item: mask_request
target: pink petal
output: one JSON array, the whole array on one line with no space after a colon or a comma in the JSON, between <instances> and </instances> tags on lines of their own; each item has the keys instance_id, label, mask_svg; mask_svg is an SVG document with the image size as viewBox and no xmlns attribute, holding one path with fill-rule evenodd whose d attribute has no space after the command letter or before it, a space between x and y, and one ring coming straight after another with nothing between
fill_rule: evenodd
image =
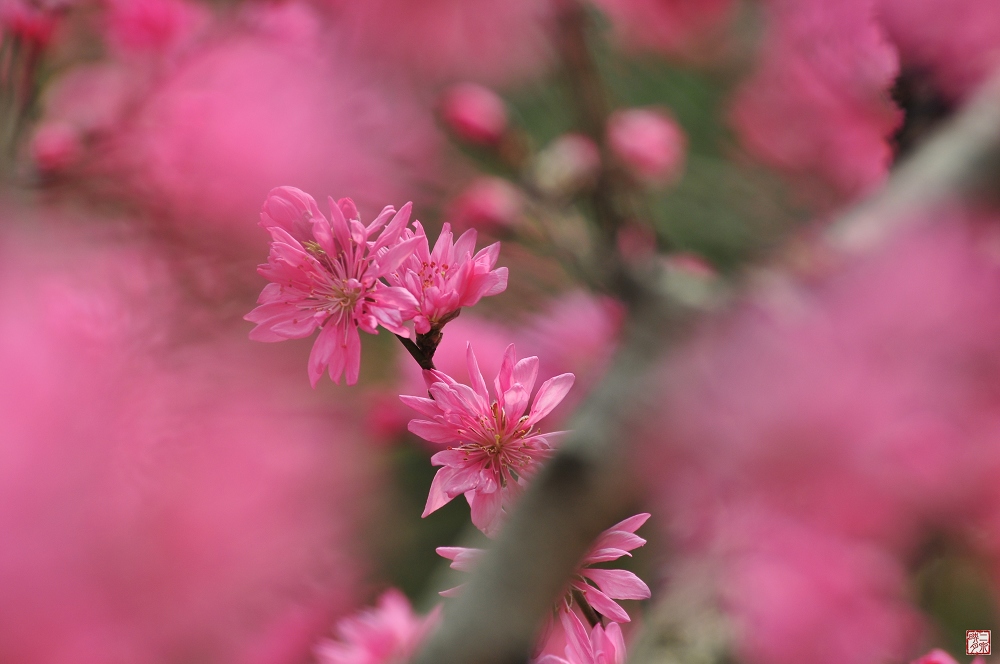
<instances>
[{"instance_id":1,"label":"pink petal","mask_svg":"<svg viewBox=\"0 0 1000 664\"><path fill-rule=\"evenodd\" d=\"M501 490L496 490L489 493L474 492L470 491L465 493L471 509L471 517L474 525L489 537L494 536L500 527L501 507Z\"/></svg>"},{"instance_id":2,"label":"pink petal","mask_svg":"<svg viewBox=\"0 0 1000 664\"><path fill-rule=\"evenodd\" d=\"M434 418L441 415L441 411L435 401L427 398L408 395L399 395L400 400L406 405L423 415Z\"/></svg>"},{"instance_id":3,"label":"pink petal","mask_svg":"<svg viewBox=\"0 0 1000 664\"><path fill-rule=\"evenodd\" d=\"M347 385L353 385L357 383L360 371L361 347L360 335L357 327L352 325L347 327L346 332L346 346L344 347L346 366L346 381Z\"/></svg>"},{"instance_id":4,"label":"pink petal","mask_svg":"<svg viewBox=\"0 0 1000 664\"><path fill-rule=\"evenodd\" d=\"M630 622L630 618L624 609L601 591L588 585L584 594L591 607L600 614L617 622Z\"/></svg>"},{"instance_id":5,"label":"pink petal","mask_svg":"<svg viewBox=\"0 0 1000 664\"><path fill-rule=\"evenodd\" d=\"M498 374L495 380L495 388L498 398L502 398L502 394L510 388L512 381L513 368L516 361L515 348L513 342L505 350ZM500 403L501 409L504 404Z\"/></svg>"},{"instance_id":6,"label":"pink petal","mask_svg":"<svg viewBox=\"0 0 1000 664\"><path fill-rule=\"evenodd\" d=\"M603 593L612 599L625 600L633 600L646 599L650 597L650 591L647 585L633 573L626 570L610 569L583 569L582 575L594 581Z\"/></svg>"},{"instance_id":7,"label":"pink petal","mask_svg":"<svg viewBox=\"0 0 1000 664\"><path fill-rule=\"evenodd\" d=\"M484 402L489 403L489 395L485 381L479 368L477 360L472 348L471 343L467 343L467 364L470 381L475 392L482 398Z\"/></svg>"},{"instance_id":8,"label":"pink petal","mask_svg":"<svg viewBox=\"0 0 1000 664\"><path fill-rule=\"evenodd\" d=\"M336 340L337 329L335 325L328 325L322 329L313 345L308 362L308 373L312 386L315 387L324 370L329 363L337 345Z\"/></svg>"},{"instance_id":9,"label":"pink petal","mask_svg":"<svg viewBox=\"0 0 1000 664\"><path fill-rule=\"evenodd\" d=\"M526 425L532 426L544 418L562 401L574 383L576 377L571 373L566 373L549 379L542 384L537 393Z\"/></svg>"},{"instance_id":10,"label":"pink petal","mask_svg":"<svg viewBox=\"0 0 1000 664\"><path fill-rule=\"evenodd\" d=\"M449 502L465 490L453 491L453 489L465 486L474 485L469 473L466 469L458 469L446 466L441 468L436 474L432 482L422 516L424 518ZM472 478L478 478L478 474L472 473Z\"/></svg>"},{"instance_id":11,"label":"pink petal","mask_svg":"<svg viewBox=\"0 0 1000 664\"><path fill-rule=\"evenodd\" d=\"M566 654L573 663L588 664L594 662L594 655L590 639L585 626L574 611L563 608L560 612L560 621L564 630L566 641Z\"/></svg>"},{"instance_id":12,"label":"pink petal","mask_svg":"<svg viewBox=\"0 0 1000 664\"><path fill-rule=\"evenodd\" d=\"M521 360L514 366L513 373L513 382L521 384L525 390L530 393L534 385L537 376L539 363L538 357L532 356Z\"/></svg>"},{"instance_id":13,"label":"pink petal","mask_svg":"<svg viewBox=\"0 0 1000 664\"><path fill-rule=\"evenodd\" d=\"M396 243L401 232L408 224L412 209L412 203L408 202L396 213L375 242L370 250L372 254L377 254L383 249L391 246Z\"/></svg>"},{"instance_id":14,"label":"pink petal","mask_svg":"<svg viewBox=\"0 0 1000 664\"><path fill-rule=\"evenodd\" d=\"M441 556L454 562L449 566L453 569L465 572L471 572L485 552L483 549L462 547L438 547L435 552Z\"/></svg>"},{"instance_id":15,"label":"pink petal","mask_svg":"<svg viewBox=\"0 0 1000 664\"><path fill-rule=\"evenodd\" d=\"M604 532L613 533L617 531L628 532L633 533L647 521L652 516L648 513L640 513L619 522Z\"/></svg>"},{"instance_id":16,"label":"pink petal","mask_svg":"<svg viewBox=\"0 0 1000 664\"><path fill-rule=\"evenodd\" d=\"M408 425L408 430L412 433L430 442L445 444L457 443L461 440L453 427L435 422L420 420L411 420Z\"/></svg>"}]
</instances>

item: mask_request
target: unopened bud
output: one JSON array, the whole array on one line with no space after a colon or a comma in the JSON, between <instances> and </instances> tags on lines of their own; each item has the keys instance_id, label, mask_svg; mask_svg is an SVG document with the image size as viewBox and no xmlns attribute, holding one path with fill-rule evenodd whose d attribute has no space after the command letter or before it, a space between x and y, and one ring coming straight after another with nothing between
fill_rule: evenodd
<instances>
[{"instance_id":1,"label":"unopened bud","mask_svg":"<svg viewBox=\"0 0 1000 664\"><path fill-rule=\"evenodd\" d=\"M39 171L47 173L52 173L60 171L76 164L82 155L83 149L80 134L77 128L70 124L58 121L52 121L38 126L31 140L29 148L31 157Z\"/></svg>"},{"instance_id":2,"label":"unopened bud","mask_svg":"<svg viewBox=\"0 0 1000 664\"><path fill-rule=\"evenodd\" d=\"M666 184L676 180L682 171L687 141L683 131L672 117L658 110L633 108L615 112L609 120L607 140L612 154L638 178L652 184Z\"/></svg>"},{"instance_id":3,"label":"unopened bud","mask_svg":"<svg viewBox=\"0 0 1000 664\"><path fill-rule=\"evenodd\" d=\"M456 227L474 227L495 230L514 226L521 214L522 199L520 190L505 179L494 177L478 177L452 203L449 216Z\"/></svg>"},{"instance_id":4,"label":"unopened bud","mask_svg":"<svg viewBox=\"0 0 1000 664\"><path fill-rule=\"evenodd\" d=\"M504 102L495 92L481 85L470 83L453 85L444 94L441 101L441 116L446 125L460 138L471 143L483 145L494 145L498 143L507 129L508 119Z\"/></svg>"},{"instance_id":5,"label":"unopened bud","mask_svg":"<svg viewBox=\"0 0 1000 664\"><path fill-rule=\"evenodd\" d=\"M540 190L549 195L565 196L575 193L593 184L600 170L601 162L599 147L590 139L580 134L565 134L555 140L537 155L534 169L535 183Z\"/></svg>"}]
</instances>

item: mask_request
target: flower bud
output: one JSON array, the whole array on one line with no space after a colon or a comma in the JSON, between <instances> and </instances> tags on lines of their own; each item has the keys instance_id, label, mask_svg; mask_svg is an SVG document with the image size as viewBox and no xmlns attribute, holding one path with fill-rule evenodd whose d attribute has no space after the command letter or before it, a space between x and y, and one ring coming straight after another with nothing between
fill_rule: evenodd
<instances>
[{"instance_id":1,"label":"flower bud","mask_svg":"<svg viewBox=\"0 0 1000 664\"><path fill-rule=\"evenodd\" d=\"M29 148L31 157L38 169L43 172L50 173L60 171L73 165L80 159L83 151L80 134L76 127L65 122L57 121L51 121L38 126L31 140Z\"/></svg>"},{"instance_id":2,"label":"flower bud","mask_svg":"<svg viewBox=\"0 0 1000 664\"><path fill-rule=\"evenodd\" d=\"M449 215L453 224L460 228L473 227L491 230L509 228L515 225L521 213L522 204L521 191L505 179L494 177L478 177L452 203Z\"/></svg>"},{"instance_id":3,"label":"flower bud","mask_svg":"<svg viewBox=\"0 0 1000 664\"><path fill-rule=\"evenodd\" d=\"M634 108L617 111L609 119L607 133L608 144L615 157L640 179L652 184L665 184L676 180L680 175L683 165L686 147L686 138L682 130L673 118L658 110Z\"/></svg>"},{"instance_id":4,"label":"flower bud","mask_svg":"<svg viewBox=\"0 0 1000 664\"><path fill-rule=\"evenodd\" d=\"M550 195L564 196L573 194L591 185L596 178L601 164L599 147L591 139L579 134L566 134L556 139L537 155L534 170L535 184L543 192Z\"/></svg>"},{"instance_id":5,"label":"flower bud","mask_svg":"<svg viewBox=\"0 0 1000 664\"><path fill-rule=\"evenodd\" d=\"M506 130L508 122L507 114L504 102L495 92L478 84L464 83L452 86L444 94L441 101L441 116L446 125L462 140L481 145L494 145L499 142Z\"/></svg>"}]
</instances>

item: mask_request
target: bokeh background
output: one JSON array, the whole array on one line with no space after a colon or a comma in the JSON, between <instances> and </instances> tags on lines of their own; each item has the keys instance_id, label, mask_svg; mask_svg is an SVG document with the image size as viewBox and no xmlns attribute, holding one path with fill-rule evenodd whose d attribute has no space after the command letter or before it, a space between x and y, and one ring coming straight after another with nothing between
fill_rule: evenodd
<instances>
[{"instance_id":1,"label":"bokeh background","mask_svg":"<svg viewBox=\"0 0 1000 664\"><path fill-rule=\"evenodd\" d=\"M258 211L270 188L282 185L356 201L364 220L409 200L433 236L444 222L480 231L480 245L499 239L510 286L448 324L436 365L463 381L466 342L472 342L488 381L508 344L540 359L540 379L571 370L578 383L546 426L559 429L602 376L620 338L622 304L588 287L586 263L596 214L586 195L609 172L632 202L616 240L626 258L656 261L682 278L685 298L728 293L661 364L634 461L653 517L641 534L651 541L627 563L652 586L653 599L631 608L649 631L665 624L707 662L871 664L909 661L937 646L963 658L965 630L996 628L1000 559L1000 218L989 201L926 210L924 223L864 257L844 261L822 245L822 229L883 182L986 82L1000 56L1000 7L987 0L552 0L0 0L0 663L297 663L317 661L312 648L342 618L398 586L425 612L448 582L434 547L469 541L467 505L459 499L423 520L433 447L406 432L410 415L397 396L424 391L419 370L389 333L365 337L360 384L308 386L308 340L263 345L247 339L268 247ZM584 16L585 55L611 117L596 125L578 93L580 63L567 54L566 13Z\"/></svg>"}]
</instances>

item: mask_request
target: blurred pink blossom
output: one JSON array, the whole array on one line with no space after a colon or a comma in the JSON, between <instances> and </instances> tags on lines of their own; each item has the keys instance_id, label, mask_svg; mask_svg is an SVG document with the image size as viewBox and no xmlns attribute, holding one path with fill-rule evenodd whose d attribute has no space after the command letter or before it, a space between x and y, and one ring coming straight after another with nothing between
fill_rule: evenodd
<instances>
[{"instance_id":1,"label":"blurred pink blossom","mask_svg":"<svg viewBox=\"0 0 1000 664\"><path fill-rule=\"evenodd\" d=\"M608 141L610 148L626 167L641 179L653 183L667 183L678 179L682 170L686 149L686 136L675 120L663 111L653 109L633 108L616 111L608 121Z\"/></svg>"},{"instance_id":2,"label":"blurred pink blossom","mask_svg":"<svg viewBox=\"0 0 1000 664\"><path fill-rule=\"evenodd\" d=\"M840 2L771 0L764 4L768 23L756 71L738 90L731 112L731 121L746 149L756 158L792 177L804 196L825 205L855 198L882 182L893 159L889 140L902 119L888 94L899 71L898 56L874 18L873 0L844 0Z\"/></svg>"},{"instance_id":3,"label":"blurred pink blossom","mask_svg":"<svg viewBox=\"0 0 1000 664\"><path fill-rule=\"evenodd\" d=\"M348 385L356 384L359 375L361 348L359 329L374 335L379 325L396 334L409 336L409 331L401 324L413 315L418 303L405 288L388 286L379 279L396 270L419 246L417 237L402 237L401 233L410 217L411 204L404 205L399 212L388 206L367 227L361 224L356 207L350 199L330 200L331 219L327 221L310 195L292 187L280 187L270 192L261 212L261 226L271 233L272 240L268 263L260 266L257 271L270 281L258 298L258 307L244 317L257 325L249 335L254 340L272 342L307 337L320 328L308 364L309 380L314 387L326 369L336 384L344 374Z\"/></svg>"},{"instance_id":4,"label":"blurred pink blossom","mask_svg":"<svg viewBox=\"0 0 1000 664\"><path fill-rule=\"evenodd\" d=\"M58 13L62 5L71 3L43 2L32 2L28 0L0 0L0 37L9 34L40 47L46 47L52 39L58 23Z\"/></svg>"},{"instance_id":5,"label":"blurred pink blossom","mask_svg":"<svg viewBox=\"0 0 1000 664\"><path fill-rule=\"evenodd\" d=\"M54 121L40 125L36 128L30 144L30 151L32 159L38 168L44 172L53 172L62 170L75 164L80 158L83 152L80 133L77 128L65 122Z\"/></svg>"},{"instance_id":6,"label":"blurred pink blossom","mask_svg":"<svg viewBox=\"0 0 1000 664\"><path fill-rule=\"evenodd\" d=\"M505 179L491 176L480 176L473 180L461 194L451 202L446 216L452 224L458 228L478 228L496 233L516 226L522 214L523 197L520 189Z\"/></svg>"},{"instance_id":7,"label":"blurred pink blossom","mask_svg":"<svg viewBox=\"0 0 1000 664\"><path fill-rule=\"evenodd\" d=\"M494 92L488 88L474 83L464 83L452 86L445 91L440 102L440 113L445 124L461 139L475 144L494 145L502 138L508 123L506 108L502 99Z\"/></svg>"},{"instance_id":8,"label":"blurred pink blossom","mask_svg":"<svg viewBox=\"0 0 1000 664\"><path fill-rule=\"evenodd\" d=\"M196 322L161 259L145 244L79 232L82 221L57 226L34 218L35 231L11 234L12 219L30 219L24 213L8 217L0 247L0 298L7 313L0 321L0 365L7 380L0 387L0 413L4 422L4 443L0 448L0 525L5 537L0 552L0 658L5 661L119 664L200 661L240 664L292 664L299 661L328 621L353 603L361 571L353 545L365 511L362 488L374 479L364 446L345 412L321 405L308 389L297 388L289 362L267 360L221 330L184 343ZM170 326L182 320L184 331Z\"/></svg>"},{"instance_id":9,"label":"blurred pink blossom","mask_svg":"<svg viewBox=\"0 0 1000 664\"><path fill-rule=\"evenodd\" d=\"M288 22L286 5L262 5L245 29L236 24L219 34L213 33L160 77L115 133L99 157L103 171L118 179L140 205L184 241L223 254L251 257L262 244L253 223L261 201L278 182L293 182L306 191L349 191L365 216L375 216L388 198L419 199L425 186L435 182L442 168L440 135L435 129L432 115L405 84L381 85L362 62L331 55L333 38L320 18L304 9Z\"/></svg>"},{"instance_id":10,"label":"blurred pink blossom","mask_svg":"<svg viewBox=\"0 0 1000 664\"><path fill-rule=\"evenodd\" d=\"M553 3L549 0L426 0L419 2L408 0L315 0L333 9L339 27L345 34L351 47L362 55L432 81L475 81L488 84L509 84L543 72L551 56L550 36L554 15Z\"/></svg>"},{"instance_id":11,"label":"blurred pink blossom","mask_svg":"<svg viewBox=\"0 0 1000 664\"><path fill-rule=\"evenodd\" d=\"M856 260L810 283L773 283L720 320L701 328L699 338L668 362L656 417L649 422L650 452L641 465L663 502L670 537L693 558L714 560L722 571L731 614L745 628L739 641L749 660L776 664L809 661L872 663L905 656L921 628L915 609L907 604L903 571L912 552L932 531L963 538L989 560L1000 560L1000 498L991 475L1000 470L996 441L1000 432L1000 402L993 387L1000 373L1000 268L996 228L966 215L941 211L931 217L940 223L902 236L876 255Z\"/></svg>"},{"instance_id":12,"label":"blurred pink blossom","mask_svg":"<svg viewBox=\"0 0 1000 664\"><path fill-rule=\"evenodd\" d=\"M530 395L538 373L538 357L530 357L517 361L513 344L506 349L495 383L495 398L491 399L471 346L467 350L468 371L472 387L459 383L440 371L425 372L430 398L401 395L400 399L427 419L413 419L408 426L410 431L428 441L449 446L446 450L437 453L431 458L432 465L441 466L432 483L423 515L425 517L463 492L470 505L473 523L490 537L497 532L506 513L542 460L548 457L560 432L542 434L535 427L566 395L575 380L573 374L563 374L546 380L540 387L529 410Z\"/></svg>"},{"instance_id":13,"label":"blurred pink blossom","mask_svg":"<svg viewBox=\"0 0 1000 664\"><path fill-rule=\"evenodd\" d=\"M337 640L325 640L318 644L315 650L319 664L393 664L408 661L430 630L436 625L440 612L438 607L424 618L415 614L407 598L396 589L390 589L380 596L377 607L343 619L336 625Z\"/></svg>"},{"instance_id":14,"label":"blurred pink blossom","mask_svg":"<svg viewBox=\"0 0 1000 664\"><path fill-rule=\"evenodd\" d=\"M143 54L169 56L193 40L197 32L207 26L210 20L209 12L200 5L182 0L104 0L106 8L105 23L105 37L110 46L122 56L134 57Z\"/></svg>"}]
</instances>

